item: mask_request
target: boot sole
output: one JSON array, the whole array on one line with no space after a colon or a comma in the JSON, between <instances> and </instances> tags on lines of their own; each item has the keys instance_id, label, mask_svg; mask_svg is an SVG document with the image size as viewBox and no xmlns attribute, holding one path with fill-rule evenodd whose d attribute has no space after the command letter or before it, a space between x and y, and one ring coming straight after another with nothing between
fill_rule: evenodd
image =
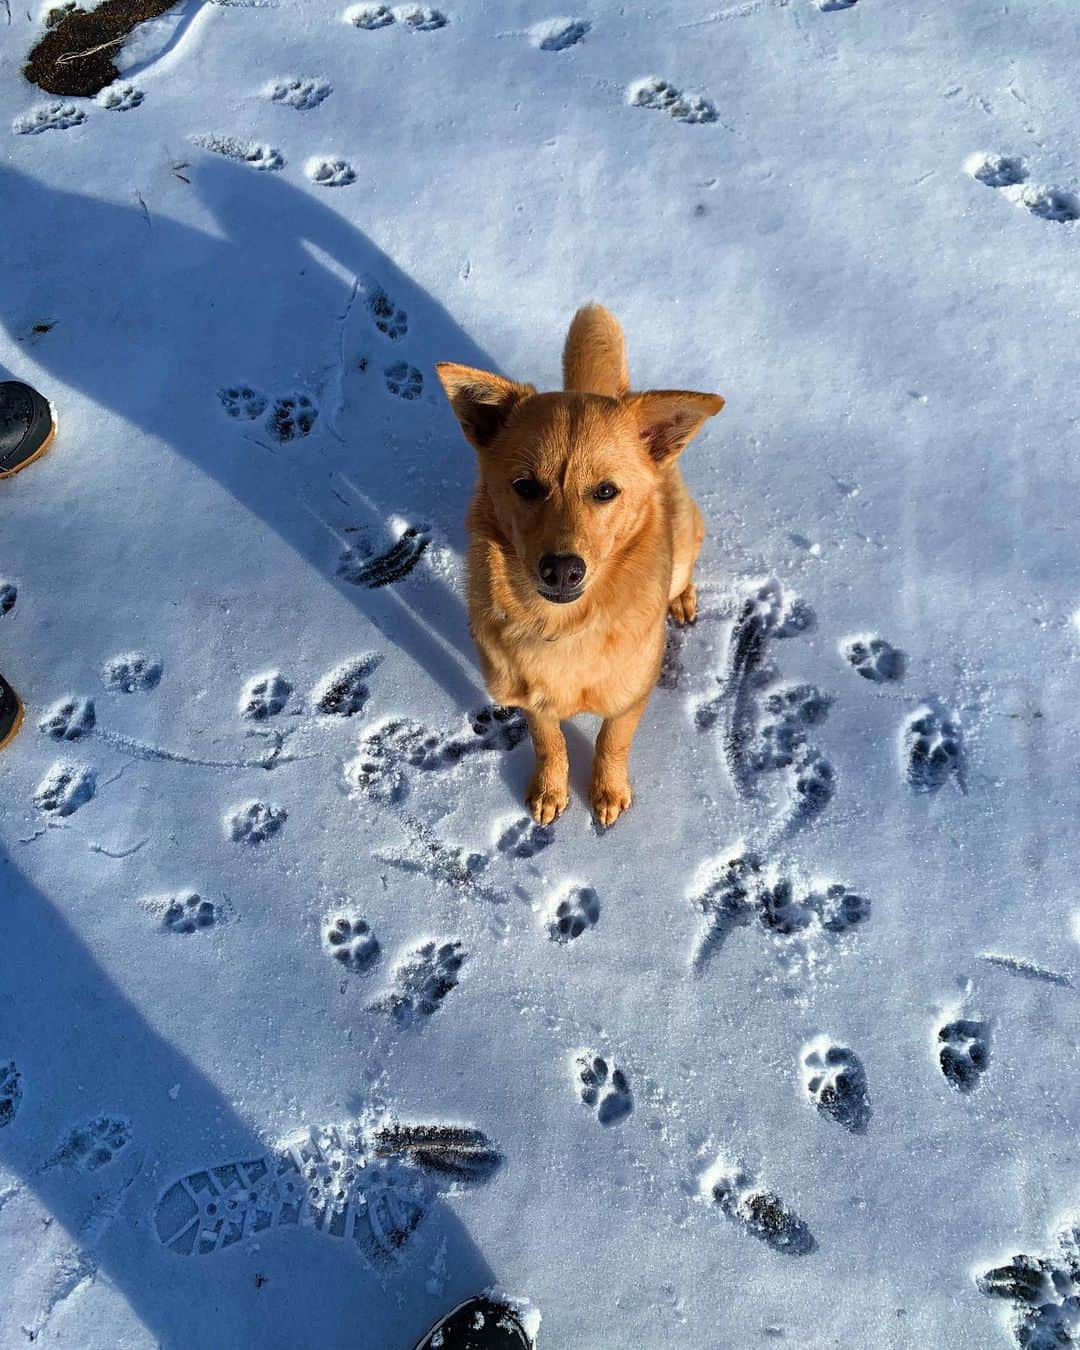
<instances>
[{"instance_id":1,"label":"boot sole","mask_svg":"<svg viewBox=\"0 0 1080 1350\"><path fill-rule=\"evenodd\" d=\"M11 469L0 471L0 480L8 479L16 475L35 462L45 454L52 444L56 436L57 428L55 421L41 446L31 455Z\"/></svg>"},{"instance_id":2,"label":"boot sole","mask_svg":"<svg viewBox=\"0 0 1080 1350\"><path fill-rule=\"evenodd\" d=\"M0 752L12 741L19 731L22 725L24 718L24 709L21 701L18 701L15 716L14 722L7 732L0 740Z\"/></svg>"}]
</instances>

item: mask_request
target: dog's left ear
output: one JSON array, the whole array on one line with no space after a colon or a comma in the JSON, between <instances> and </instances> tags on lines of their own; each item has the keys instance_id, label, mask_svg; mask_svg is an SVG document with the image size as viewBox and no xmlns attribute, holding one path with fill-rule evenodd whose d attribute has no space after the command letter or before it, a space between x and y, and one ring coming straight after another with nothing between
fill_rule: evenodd
<instances>
[{"instance_id":1,"label":"dog's left ear","mask_svg":"<svg viewBox=\"0 0 1080 1350\"><path fill-rule=\"evenodd\" d=\"M718 413L724 407L724 399L718 395L687 391L663 390L630 395L626 401L636 419L643 446L653 461L660 465L673 460L697 433L706 419Z\"/></svg>"},{"instance_id":2,"label":"dog's left ear","mask_svg":"<svg viewBox=\"0 0 1080 1350\"><path fill-rule=\"evenodd\" d=\"M498 375L454 363L444 362L436 365L436 372L467 440L477 451L490 446L517 404L537 391L532 385L516 383Z\"/></svg>"}]
</instances>

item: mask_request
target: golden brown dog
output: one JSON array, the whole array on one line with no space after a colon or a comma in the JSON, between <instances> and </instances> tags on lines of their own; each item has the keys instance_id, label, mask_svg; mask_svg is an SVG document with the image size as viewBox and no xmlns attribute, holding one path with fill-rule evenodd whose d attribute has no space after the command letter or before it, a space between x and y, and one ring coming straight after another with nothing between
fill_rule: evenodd
<instances>
[{"instance_id":1,"label":"golden brown dog","mask_svg":"<svg viewBox=\"0 0 1080 1350\"><path fill-rule=\"evenodd\" d=\"M556 819L569 802L568 759L560 722L584 711L604 718L596 743L590 800L598 822L607 827L632 803L627 764L632 738L661 667L666 612L680 624L692 622L697 609L692 570L704 537L704 523L676 465L679 454L708 418L721 410L724 400L715 394L681 391L630 392L623 335L615 316L596 304L579 309L570 326L563 354L564 393L537 393L534 387L454 363L440 363L436 369L464 435L479 455L479 483L469 511L468 594L470 620L488 690L497 703L523 708L534 741L537 763L525 797L535 819L544 825Z\"/></svg>"}]
</instances>

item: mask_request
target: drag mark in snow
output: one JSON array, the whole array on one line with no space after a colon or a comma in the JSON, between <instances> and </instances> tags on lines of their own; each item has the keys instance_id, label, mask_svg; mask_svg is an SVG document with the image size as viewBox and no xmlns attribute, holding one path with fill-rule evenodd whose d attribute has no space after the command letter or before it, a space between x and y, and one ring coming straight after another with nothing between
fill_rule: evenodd
<instances>
[{"instance_id":1,"label":"drag mark in snow","mask_svg":"<svg viewBox=\"0 0 1080 1350\"><path fill-rule=\"evenodd\" d=\"M546 20L536 24L529 30L530 41L538 50L549 52L563 51L581 42L591 29L591 23L586 19L558 17Z\"/></svg>"},{"instance_id":2,"label":"drag mark in snow","mask_svg":"<svg viewBox=\"0 0 1080 1350\"><path fill-rule=\"evenodd\" d=\"M716 1204L724 1215L736 1222L749 1234L763 1241L774 1250L786 1255L799 1256L810 1254L816 1249L817 1244L807 1225L774 1194L753 1183L743 1167L721 1160L701 1178L701 1195Z\"/></svg>"},{"instance_id":3,"label":"drag mark in snow","mask_svg":"<svg viewBox=\"0 0 1080 1350\"><path fill-rule=\"evenodd\" d=\"M1038 980L1065 987L1073 987L1073 980L1069 976L1045 967L1029 959L994 953L984 952L978 954L978 959L992 965L1024 978Z\"/></svg>"},{"instance_id":4,"label":"drag mark in snow","mask_svg":"<svg viewBox=\"0 0 1080 1350\"><path fill-rule=\"evenodd\" d=\"M280 171L285 165L285 160L279 151L266 144L244 141L231 137L206 133L194 135L190 138L193 143L211 152L251 166L261 171Z\"/></svg>"},{"instance_id":5,"label":"drag mark in snow","mask_svg":"<svg viewBox=\"0 0 1080 1350\"><path fill-rule=\"evenodd\" d=\"M482 1131L468 1126L438 1123L393 1123L376 1128L372 1136L375 1154L380 1157L399 1157L435 1176L458 1182L485 1182L495 1175L504 1162L504 1156Z\"/></svg>"},{"instance_id":6,"label":"drag mark in snow","mask_svg":"<svg viewBox=\"0 0 1080 1350\"><path fill-rule=\"evenodd\" d=\"M377 553L366 532L360 534L357 540L341 554L337 575L350 584L375 590L403 580L415 569L431 542L431 529L424 524L410 525L404 522L397 522L398 533L393 543L383 551Z\"/></svg>"}]
</instances>

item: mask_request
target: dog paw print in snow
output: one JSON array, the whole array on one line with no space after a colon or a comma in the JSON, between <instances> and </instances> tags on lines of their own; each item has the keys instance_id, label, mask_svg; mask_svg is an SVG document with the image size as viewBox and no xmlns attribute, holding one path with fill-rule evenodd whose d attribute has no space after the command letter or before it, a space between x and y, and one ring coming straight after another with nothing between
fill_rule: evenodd
<instances>
[{"instance_id":1,"label":"dog paw print in snow","mask_svg":"<svg viewBox=\"0 0 1080 1350\"><path fill-rule=\"evenodd\" d=\"M939 1067L946 1080L953 1088L962 1093L969 1093L977 1087L989 1064L990 1048L990 1028L987 1022L963 1018L948 1022L940 1027L937 1034L937 1050Z\"/></svg>"},{"instance_id":2,"label":"dog paw print in snow","mask_svg":"<svg viewBox=\"0 0 1080 1350\"><path fill-rule=\"evenodd\" d=\"M107 689L128 694L153 690L160 682L163 671L163 664L160 660L138 652L120 654L109 660L102 669L102 679Z\"/></svg>"},{"instance_id":3,"label":"dog paw print in snow","mask_svg":"<svg viewBox=\"0 0 1080 1350\"><path fill-rule=\"evenodd\" d=\"M267 395L249 385L239 384L219 390L219 398L226 414L230 417L239 420L255 420L264 414L268 405Z\"/></svg>"},{"instance_id":4,"label":"dog paw print in snow","mask_svg":"<svg viewBox=\"0 0 1080 1350\"><path fill-rule=\"evenodd\" d=\"M226 837L232 841L253 846L264 843L280 831L287 819L288 814L285 808L257 801L250 801L239 806L226 816L224 822Z\"/></svg>"},{"instance_id":5,"label":"dog paw print in snow","mask_svg":"<svg viewBox=\"0 0 1080 1350\"><path fill-rule=\"evenodd\" d=\"M71 1130L47 1164L71 1167L83 1172L94 1172L107 1165L126 1147L131 1138L131 1125L125 1118L103 1114Z\"/></svg>"},{"instance_id":6,"label":"dog paw print in snow","mask_svg":"<svg viewBox=\"0 0 1080 1350\"><path fill-rule=\"evenodd\" d=\"M342 159L333 159L314 157L307 162L306 171L311 182L320 187L340 187L352 184L356 179L356 172L348 162Z\"/></svg>"},{"instance_id":7,"label":"dog paw print in snow","mask_svg":"<svg viewBox=\"0 0 1080 1350\"><path fill-rule=\"evenodd\" d=\"M874 634L863 634L844 639L840 645L840 652L843 658L861 677L876 683L896 681L903 677L905 663L904 654L884 639Z\"/></svg>"},{"instance_id":8,"label":"dog paw print in snow","mask_svg":"<svg viewBox=\"0 0 1080 1350\"><path fill-rule=\"evenodd\" d=\"M86 112L70 103L54 102L46 105L40 105L27 114L15 119L13 126L14 133L22 135L35 135L50 130L65 130L79 125L86 121Z\"/></svg>"},{"instance_id":9,"label":"dog paw print in snow","mask_svg":"<svg viewBox=\"0 0 1080 1350\"><path fill-rule=\"evenodd\" d=\"M240 717L255 721L263 721L278 715L284 710L293 691L293 685L279 672L275 671L252 677L243 688L239 702Z\"/></svg>"},{"instance_id":10,"label":"dog paw print in snow","mask_svg":"<svg viewBox=\"0 0 1080 1350\"><path fill-rule=\"evenodd\" d=\"M217 905L192 890L166 897L155 904L161 915L161 927L165 932L187 936L214 926L221 918Z\"/></svg>"},{"instance_id":11,"label":"dog paw print in snow","mask_svg":"<svg viewBox=\"0 0 1080 1350\"><path fill-rule=\"evenodd\" d=\"M600 902L596 892L592 887L575 885L566 890L556 901L548 926L549 938L558 943L565 944L578 938L598 922L600 915Z\"/></svg>"},{"instance_id":12,"label":"dog paw print in snow","mask_svg":"<svg viewBox=\"0 0 1080 1350\"><path fill-rule=\"evenodd\" d=\"M96 725L96 714L93 702L89 699L73 696L67 696L59 700L48 708L38 723L40 731L55 740L76 741L91 733Z\"/></svg>"},{"instance_id":13,"label":"dog paw print in snow","mask_svg":"<svg viewBox=\"0 0 1080 1350\"><path fill-rule=\"evenodd\" d=\"M96 786L96 774L92 767L59 762L51 767L35 791L33 799L35 806L46 815L58 817L68 817L93 798Z\"/></svg>"},{"instance_id":14,"label":"dog paw print in snow","mask_svg":"<svg viewBox=\"0 0 1080 1350\"><path fill-rule=\"evenodd\" d=\"M274 80L265 87L264 94L268 100L300 111L307 111L316 107L324 101L332 91L332 87L327 81L320 79L306 79L297 77Z\"/></svg>"},{"instance_id":15,"label":"dog paw print in snow","mask_svg":"<svg viewBox=\"0 0 1080 1350\"><path fill-rule=\"evenodd\" d=\"M144 100L144 93L134 85L127 83L117 83L103 89L96 95L95 102L102 108L112 111L125 111L132 110L140 106Z\"/></svg>"},{"instance_id":16,"label":"dog paw print in snow","mask_svg":"<svg viewBox=\"0 0 1080 1350\"><path fill-rule=\"evenodd\" d=\"M370 691L366 681L383 660L379 653L369 653L332 669L313 690L312 699L317 713L349 718L361 711L366 704Z\"/></svg>"},{"instance_id":17,"label":"dog paw print in snow","mask_svg":"<svg viewBox=\"0 0 1080 1350\"><path fill-rule=\"evenodd\" d=\"M625 1072L601 1056L585 1053L576 1056L574 1063L574 1072L580 1098L587 1107L594 1111L600 1124L606 1126L617 1125L633 1112L633 1098Z\"/></svg>"},{"instance_id":18,"label":"dog paw print in snow","mask_svg":"<svg viewBox=\"0 0 1080 1350\"><path fill-rule=\"evenodd\" d=\"M384 378L388 392L406 401L414 401L421 397L423 390L423 376L419 369L404 361L393 363L384 369Z\"/></svg>"},{"instance_id":19,"label":"dog paw print in snow","mask_svg":"<svg viewBox=\"0 0 1080 1350\"><path fill-rule=\"evenodd\" d=\"M641 107L663 112L682 123L701 124L716 122L717 118L716 108L709 99L699 95L687 95L667 81L655 76L649 76L632 83L627 90L627 100L632 106Z\"/></svg>"},{"instance_id":20,"label":"dog paw print in snow","mask_svg":"<svg viewBox=\"0 0 1080 1350\"><path fill-rule=\"evenodd\" d=\"M738 1224L749 1234L764 1242L775 1251L792 1256L806 1255L815 1250L817 1244L807 1225L775 1194L754 1183L743 1168L721 1160L702 1178L701 1195L716 1204L724 1215Z\"/></svg>"},{"instance_id":21,"label":"dog paw print in snow","mask_svg":"<svg viewBox=\"0 0 1080 1350\"><path fill-rule=\"evenodd\" d=\"M14 609L18 594L17 587L14 582L0 580L0 617L7 615Z\"/></svg>"},{"instance_id":22,"label":"dog paw print in snow","mask_svg":"<svg viewBox=\"0 0 1080 1350\"><path fill-rule=\"evenodd\" d=\"M280 443L286 443L295 439L302 439L310 434L319 415L318 408L313 399L305 393L299 392L278 397L272 405L267 423L267 429L272 438Z\"/></svg>"},{"instance_id":23,"label":"dog paw print in snow","mask_svg":"<svg viewBox=\"0 0 1080 1350\"><path fill-rule=\"evenodd\" d=\"M370 968L379 957L380 945L366 920L354 915L340 914L335 916L326 923L323 934L325 947L335 960L355 972L361 972Z\"/></svg>"},{"instance_id":24,"label":"dog paw print in snow","mask_svg":"<svg viewBox=\"0 0 1080 1350\"><path fill-rule=\"evenodd\" d=\"M801 1058L801 1067L804 1090L817 1111L852 1133L865 1133L871 1112L865 1073L858 1057L849 1048L833 1043L826 1037L819 1037L804 1048Z\"/></svg>"},{"instance_id":25,"label":"dog paw print in snow","mask_svg":"<svg viewBox=\"0 0 1080 1350\"><path fill-rule=\"evenodd\" d=\"M926 794L936 792L953 776L959 781L962 767L962 745L959 724L949 713L930 704L925 704L914 712L903 725L901 736L901 752L905 777L913 791Z\"/></svg>"},{"instance_id":26,"label":"dog paw print in snow","mask_svg":"<svg viewBox=\"0 0 1080 1350\"><path fill-rule=\"evenodd\" d=\"M1027 183L1028 168L1020 156L1007 156L989 152L980 152L969 156L963 168L975 180L989 187L999 190L1009 200L1042 219L1058 223L1071 223L1080 219L1080 197L1065 188Z\"/></svg>"}]
</instances>

